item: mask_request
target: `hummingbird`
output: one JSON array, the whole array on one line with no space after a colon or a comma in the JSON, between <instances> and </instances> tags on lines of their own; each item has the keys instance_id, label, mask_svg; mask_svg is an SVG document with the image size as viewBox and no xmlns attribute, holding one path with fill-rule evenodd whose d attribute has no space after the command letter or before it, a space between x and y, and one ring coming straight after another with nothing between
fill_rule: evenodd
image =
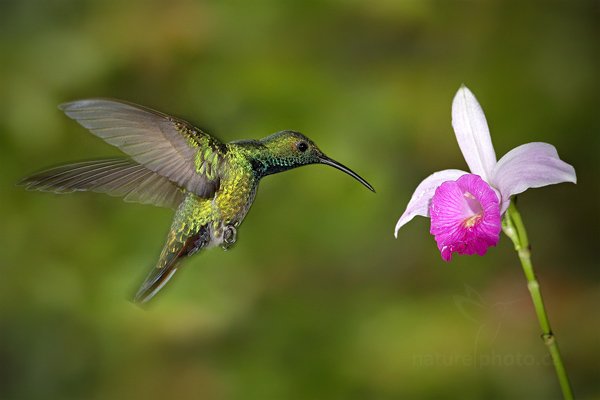
<instances>
[{"instance_id":1,"label":"hummingbird","mask_svg":"<svg viewBox=\"0 0 600 400\"><path fill-rule=\"evenodd\" d=\"M255 198L260 180L266 176L310 164L325 164L345 172L374 192L374 188L354 171L327 156L307 137L296 131L286 129L259 140L241 140L224 143L186 121L146 107L119 100L98 98L69 102L58 106L66 115L106 142L120 149L128 157L93 160L66 164L42 171L22 180L20 184L31 190L59 193L90 191L123 197L125 201L149 204L175 209L174 218L157 263L150 271L132 300L142 305L152 299L174 275L180 267L180 261L205 249L219 246L226 250L233 246L237 238L237 230L247 214Z\"/></svg>"}]
</instances>

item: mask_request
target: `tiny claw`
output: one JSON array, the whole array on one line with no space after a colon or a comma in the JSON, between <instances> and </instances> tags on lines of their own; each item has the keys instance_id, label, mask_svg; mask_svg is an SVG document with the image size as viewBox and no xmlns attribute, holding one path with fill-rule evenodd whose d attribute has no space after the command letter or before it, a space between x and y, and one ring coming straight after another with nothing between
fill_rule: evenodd
<instances>
[{"instance_id":1,"label":"tiny claw","mask_svg":"<svg viewBox=\"0 0 600 400\"><path fill-rule=\"evenodd\" d=\"M237 229L232 225L226 225L224 228L223 234L223 238L222 249L227 250L232 247L235 243L237 239Z\"/></svg>"}]
</instances>

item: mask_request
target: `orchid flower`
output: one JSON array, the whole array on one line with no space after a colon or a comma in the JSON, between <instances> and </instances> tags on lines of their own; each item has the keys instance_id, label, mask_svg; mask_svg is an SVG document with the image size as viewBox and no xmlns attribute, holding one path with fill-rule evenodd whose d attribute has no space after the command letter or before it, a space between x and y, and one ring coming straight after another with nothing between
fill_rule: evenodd
<instances>
[{"instance_id":1,"label":"orchid flower","mask_svg":"<svg viewBox=\"0 0 600 400\"><path fill-rule=\"evenodd\" d=\"M554 145L538 142L525 144L514 148L497 161L484 112L472 92L463 85L454 97L452 108L452 123L460 149L472 174L455 168L436 172L424 179L417 187L404 212L396 224L395 233L397 238L399 229L417 215L431 218L431 234L434 235L443 259L448 262L454 253L484 255L488 247L497 245L501 229L501 216L509 206L511 197L528 189L564 182L576 183L576 174L574 168L560 159Z\"/></svg>"},{"instance_id":2,"label":"orchid flower","mask_svg":"<svg viewBox=\"0 0 600 400\"><path fill-rule=\"evenodd\" d=\"M450 262L453 253L484 255L490 246L496 246L502 230L512 241L521 263L542 333L542 338L550 353L564 399L573 400L573 393L559 349L557 341L550 324L532 262L528 236L520 214L515 204L511 202L511 197L528 189L564 182L576 183L576 176L574 168L560 159L554 146L546 143L529 143L516 147L497 161L484 113L475 97L467 87L461 86L454 98L452 108L452 123L459 146L471 172L452 169L437 172L429 176L418 185L405 211L397 223L395 233L397 238L399 229L417 215L431 217L430 233L434 236L443 259Z\"/></svg>"}]
</instances>

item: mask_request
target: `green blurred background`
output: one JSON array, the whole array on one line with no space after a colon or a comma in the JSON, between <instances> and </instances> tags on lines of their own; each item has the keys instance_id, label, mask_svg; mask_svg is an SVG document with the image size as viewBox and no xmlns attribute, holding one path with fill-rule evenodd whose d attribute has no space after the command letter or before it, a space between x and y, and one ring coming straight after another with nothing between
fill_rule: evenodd
<instances>
[{"instance_id":1,"label":"green blurred background","mask_svg":"<svg viewBox=\"0 0 600 400\"><path fill-rule=\"evenodd\" d=\"M556 145L562 158L576 167L579 182L529 191L518 199L531 237L534 261L575 392L581 398L600 397L599 238L599 68L600 8L597 1L285 1L39 1L1 1L0 7L0 399L324 399L559 398L558 384L544 347L518 261L506 237L484 257L456 257L449 265L440 259L426 219L417 218L393 238L393 228L418 182L433 171L465 167L450 125L451 98L462 82L474 91L487 114L498 156L523 143L542 140ZM99 194L81 193L61 196L25 191L14 183L35 170L62 162L119 154L117 150L97 139L57 110L59 102L94 96L122 98L186 118L222 139L259 138L282 129L300 130L315 140L326 153L359 172L378 189L375 195L339 171L322 166L306 167L265 179L233 251L214 250L193 258L147 311L128 301L159 254L173 211L133 204Z\"/></svg>"}]
</instances>

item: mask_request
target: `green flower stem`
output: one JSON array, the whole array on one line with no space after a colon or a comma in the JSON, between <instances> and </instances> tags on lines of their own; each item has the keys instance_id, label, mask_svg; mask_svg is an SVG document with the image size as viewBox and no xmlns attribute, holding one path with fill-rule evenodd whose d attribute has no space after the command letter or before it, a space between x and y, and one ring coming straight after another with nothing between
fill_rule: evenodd
<instances>
[{"instance_id":1,"label":"green flower stem","mask_svg":"<svg viewBox=\"0 0 600 400\"><path fill-rule=\"evenodd\" d=\"M556 338L553 334L543 301L539 284L536 277L531 260L530 246L525 227L520 214L513 201L506 212L502 225L504 233L512 240L521 262L524 273L527 280L527 284L542 332L542 338L549 351L556 371L563 395L564 399L574 399L573 394L570 384L559 350Z\"/></svg>"}]
</instances>

